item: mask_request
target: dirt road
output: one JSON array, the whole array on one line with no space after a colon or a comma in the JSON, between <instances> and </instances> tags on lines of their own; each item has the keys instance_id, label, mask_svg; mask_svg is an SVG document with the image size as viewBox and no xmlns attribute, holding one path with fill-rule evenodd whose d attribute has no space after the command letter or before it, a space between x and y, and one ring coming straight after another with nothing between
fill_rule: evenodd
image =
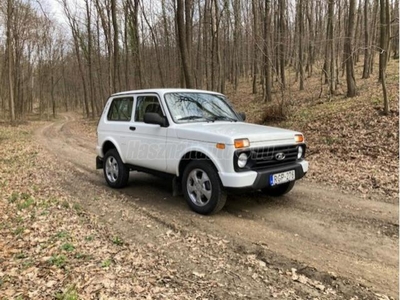
<instances>
[{"instance_id":1,"label":"dirt road","mask_svg":"<svg viewBox=\"0 0 400 300\"><path fill-rule=\"evenodd\" d=\"M386 299L385 294L398 300L398 268L399 260L398 243L398 204L386 203L381 199L367 200L335 190L327 190L305 180L297 184L291 193L279 199L273 199L258 193L229 196L226 207L218 214L210 217L200 216L190 211L182 197L172 197L171 182L140 173L132 172L129 187L116 191L107 187L101 171L95 171L95 139L76 131L78 121L73 115L65 115L63 119L42 128L37 134L38 140L58 162L62 179L59 183L65 189L78 196L87 210L98 215L101 219L131 242L153 246L176 260L179 271L189 274L195 273L199 279L206 277L214 280L226 288L215 289L215 298L234 298L245 295L250 298L285 298L358 299ZM170 240L166 242L160 236L167 231ZM99 200L98 194L108 193L109 197Z\"/></svg>"}]
</instances>

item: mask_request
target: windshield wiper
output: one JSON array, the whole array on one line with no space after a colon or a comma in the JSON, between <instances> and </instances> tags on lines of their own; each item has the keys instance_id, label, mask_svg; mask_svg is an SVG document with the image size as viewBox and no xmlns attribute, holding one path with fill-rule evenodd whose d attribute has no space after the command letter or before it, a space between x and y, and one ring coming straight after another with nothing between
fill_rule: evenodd
<instances>
[{"instance_id":1,"label":"windshield wiper","mask_svg":"<svg viewBox=\"0 0 400 300\"><path fill-rule=\"evenodd\" d=\"M211 119L214 121L219 120L228 120L233 122L237 122L237 119L227 116L218 115L220 116L215 116Z\"/></svg>"},{"instance_id":2,"label":"windshield wiper","mask_svg":"<svg viewBox=\"0 0 400 300\"><path fill-rule=\"evenodd\" d=\"M204 119L204 117L202 116L191 115L191 116L182 117L176 120L179 120L177 121L184 120L191 120L200 119Z\"/></svg>"}]
</instances>

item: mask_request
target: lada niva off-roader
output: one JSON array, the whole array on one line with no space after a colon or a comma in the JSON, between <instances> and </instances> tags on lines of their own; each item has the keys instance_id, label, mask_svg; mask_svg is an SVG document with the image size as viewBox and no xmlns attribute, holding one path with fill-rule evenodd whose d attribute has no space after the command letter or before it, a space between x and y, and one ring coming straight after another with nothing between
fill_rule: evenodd
<instances>
[{"instance_id":1,"label":"lada niva off-roader","mask_svg":"<svg viewBox=\"0 0 400 300\"><path fill-rule=\"evenodd\" d=\"M105 179L110 187L121 188L127 185L130 171L139 171L159 175L166 175L174 178L175 186L179 186L189 206L197 213L208 214L217 212L224 206L228 192L237 189L250 189L259 190L271 196L280 196L288 192L293 188L295 181L303 177L308 170L308 163L304 158L306 147L303 135L299 132L283 129L246 123L244 113L236 113L223 94L207 91L183 89L153 89L122 92L109 97L99 122L97 131L98 137L96 167L104 170Z\"/></svg>"}]
</instances>

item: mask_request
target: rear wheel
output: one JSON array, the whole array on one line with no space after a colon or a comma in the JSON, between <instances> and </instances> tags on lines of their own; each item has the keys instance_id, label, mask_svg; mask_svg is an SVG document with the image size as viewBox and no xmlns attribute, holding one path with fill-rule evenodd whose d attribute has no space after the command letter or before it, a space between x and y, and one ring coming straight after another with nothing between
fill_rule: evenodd
<instances>
[{"instance_id":1,"label":"rear wheel","mask_svg":"<svg viewBox=\"0 0 400 300\"><path fill-rule=\"evenodd\" d=\"M270 196L274 197L278 197L283 195L291 191L294 186L295 182L296 181L291 181L286 183L285 183L272 187L262 189L262 192Z\"/></svg>"},{"instance_id":2,"label":"rear wheel","mask_svg":"<svg viewBox=\"0 0 400 300\"><path fill-rule=\"evenodd\" d=\"M129 176L129 169L122 161L116 149L111 149L105 154L104 159L103 169L104 171L104 175L108 185L113 188L121 188L126 186L128 182Z\"/></svg>"},{"instance_id":3,"label":"rear wheel","mask_svg":"<svg viewBox=\"0 0 400 300\"><path fill-rule=\"evenodd\" d=\"M222 209L226 202L227 195L222 185L216 169L210 161L202 160L204 161L194 161L190 162L184 171L182 181L183 193L186 200L191 209L197 213L206 215L215 213Z\"/></svg>"}]
</instances>

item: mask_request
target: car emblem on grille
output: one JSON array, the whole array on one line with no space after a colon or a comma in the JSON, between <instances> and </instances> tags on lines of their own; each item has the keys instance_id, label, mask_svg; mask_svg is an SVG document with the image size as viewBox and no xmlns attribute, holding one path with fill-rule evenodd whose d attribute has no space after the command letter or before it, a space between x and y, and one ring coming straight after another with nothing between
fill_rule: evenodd
<instances>
[{"instance_id":1,"label":"car emblem on grille","mask_svg":"<svg viewBox=\"0 0 400 300\"><path fill-rule=\"evenodd\" d=\"M284 160L285 158L285 154L281 152L275 154L275 159L279 161Z\"/></svg>"}]
</instances>

